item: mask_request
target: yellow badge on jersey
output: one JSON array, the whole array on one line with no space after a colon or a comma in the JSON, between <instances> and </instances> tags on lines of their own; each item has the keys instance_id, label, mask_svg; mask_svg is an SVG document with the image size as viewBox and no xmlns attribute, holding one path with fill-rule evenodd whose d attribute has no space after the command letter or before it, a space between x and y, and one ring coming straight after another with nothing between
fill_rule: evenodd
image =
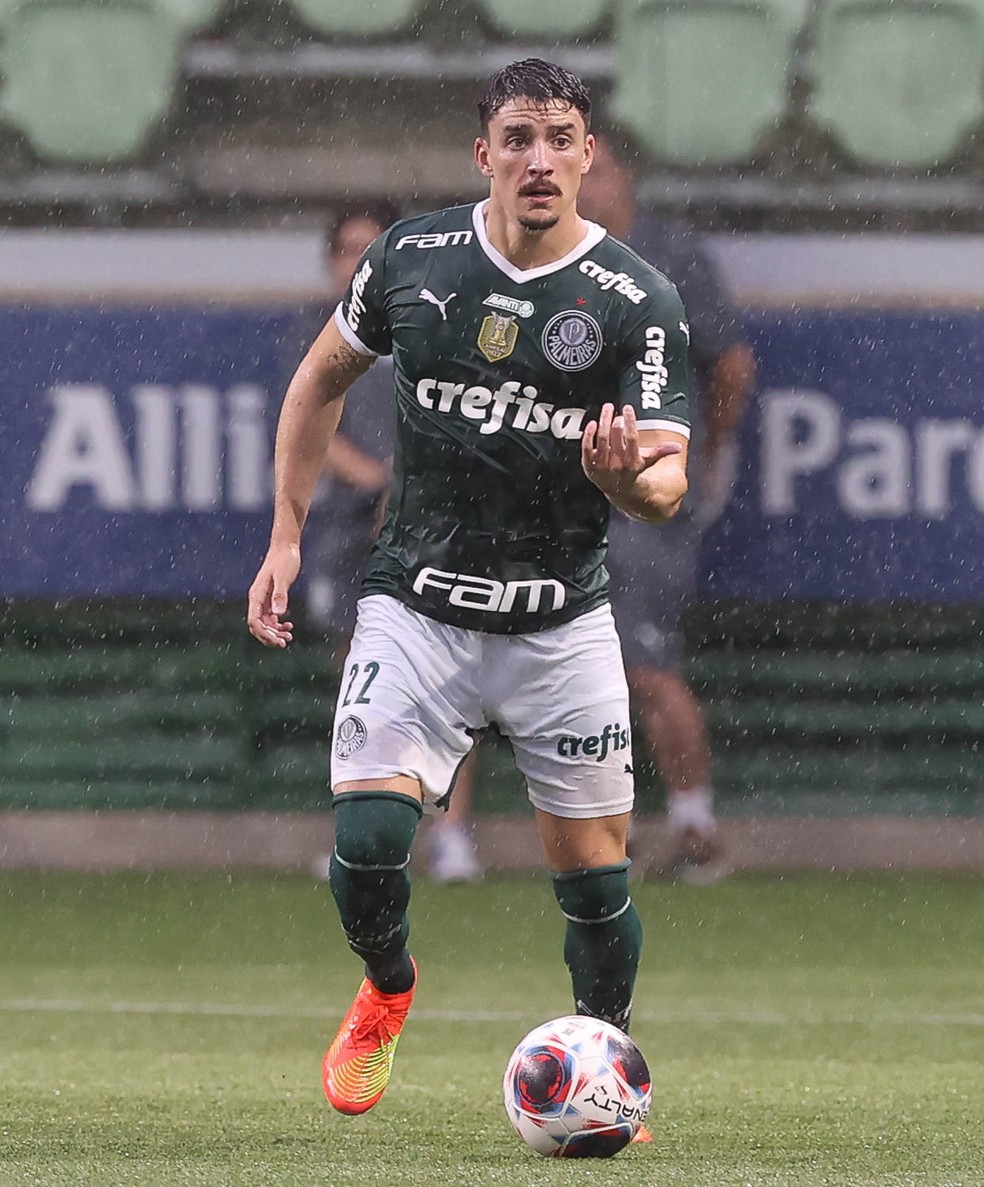
<instances>
[{"instance_id":1,"label":"yellow badge on jersey","mask_svg":"<svg viewBox=\"0 0 984 1187\"><path fill-rule=\"evenodd\" d=\"M494 312L485 317L480 328L477 341L480 350L489 362L496 363L507 357L513 352L518 338L519 328L515 317Z\"/></svg>"}]
</instances>

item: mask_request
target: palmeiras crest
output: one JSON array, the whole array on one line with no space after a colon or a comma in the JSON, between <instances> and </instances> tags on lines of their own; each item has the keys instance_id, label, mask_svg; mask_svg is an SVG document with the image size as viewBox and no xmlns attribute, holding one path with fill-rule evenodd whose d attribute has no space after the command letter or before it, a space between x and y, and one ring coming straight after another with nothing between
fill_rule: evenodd
<instances>
[{"instance_id":1,"label":"palmeiras crest","mask_svg":"<svg viewBox=\"0 0 984 1187\"><path fill-rule=\"evenodd\" d=\"M494 312L484 318L479 331L477 343L484 357L491 363L496 363L507 357L513 352L518 338L519 328L515 317Z\"/></svg>"},{"instance_id":2,"label":"palmeiras crest","mask_svg":"<svg viewBox=\"0 0 984 1187\"><path fill-rule=\"evenodd\" d=\"M544 353L551 363L560 370L570 372L583 370L592 365L600 356L603 344L601 329L593 317L580 310L567 310L552 317L543 330L541 342Z\"/></svg>"},{"instance_id":3,"label":"palmeiras crest","mask_svg":"<svg viewBox=\"0 0 984 1187\"><path fill-rule=\"evenodd\" d=\"M349 758L363 747L367 741L368 733L366 726L359 718L353 715L349 715L338 726L335 745L335 752L338 758L343 759Z\"/></svg>"}]
</instances>

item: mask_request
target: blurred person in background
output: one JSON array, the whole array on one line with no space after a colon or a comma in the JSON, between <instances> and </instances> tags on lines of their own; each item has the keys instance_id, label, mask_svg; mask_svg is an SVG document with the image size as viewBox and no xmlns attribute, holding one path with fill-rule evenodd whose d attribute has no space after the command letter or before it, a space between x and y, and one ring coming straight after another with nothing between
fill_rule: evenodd
<instances>
[{"instance_id":1,"label":"blurred person in background","mask_svg":"<svg viewBox=\"0 0 984 1187\"><path fill-rule=\"evenodd\" d=\"M618 513L611 515L607 564L611 577L612 604L622 643L633 707L665 787L672 852L663 872L689 882L713 882L727 870L727 857L717 835L708 734L702 708L682 672L685 644L681 617L696 592L700 546L704 530L723 509L733 480L736 432L757 368L739 315L697 236L685 226L638 209L631 147L612 129L608 134L596 130L594 161L582 184L579 206L583 214L602 225L675 283L688 314L694 385L688 497L679 514L656 533Z\"/></svg>"},{"instance_id":2,"label":"blurred person in background","mask_svg":"<svg viewBox=\"0 0 984 1187\"><path fill-rule=\"evenodd\" d=\"M379 529L391 478L396 429L391 358L384 357L348 390L342 421L326 452L324 476L310 514L306 532L307 608L309 618L334 641L340 673L354 625L361 578L370 547ZM475 757L470 755L458 774L448 808L432 821L429 832L428 869L433 880L448 883L478 881L483 875L469 819ZM364 250L400 216L395 206L385 200L347 204L339 208L327 232L327 264L330 282L328 315L345 292ZM327 857L317 867L320 873L327 869Z\"/></svg>"},{"instance_id":3,"label":"blurred person in background","mask_svg":"<svg viewBox=\"0 0 984 1187\"><path fill-rule=\"evenodd\" d=\"M355 620L359 583L371 542L377 532L390 480L396 428L392 394L392 361L385 357L350 388L340 428L330 443L325 458L324 473L311 510L307 535L307 607L309 618L335 642L338 666L343 662ZM330 284L327 315L331 313L345 291L364 251L400 214L388 201L346 205L338 210L327 232L327 264Z\"/></svg>"}]
</instances>

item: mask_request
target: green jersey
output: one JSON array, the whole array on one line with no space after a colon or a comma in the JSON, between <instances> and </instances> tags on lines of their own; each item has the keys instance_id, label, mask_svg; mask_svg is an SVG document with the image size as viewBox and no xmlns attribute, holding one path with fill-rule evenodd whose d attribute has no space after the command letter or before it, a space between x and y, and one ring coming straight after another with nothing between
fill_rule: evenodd
<instances>
[{"instance_id":1,"label":"green jersey","mask_svg":"<svg viewBox=\"0 0 984 1187\"><path fill-rule=\"evenodd\" d=\"M523 271L510 264L488 240L482 202L398 222L367 249L334 316L341 335L359 353L393 356L398 428L393 481L384 525L372 551L361 593L388 593L428 617L471 629L499 633L534 632L572 619L608 601L604 563L609 502L581 470L581 431L606 402L635 407L640 429L668 429L689 437L688 327L678 294L668 279L596 224L567 256L548 265Z\"/></svg>"}]
</instances>

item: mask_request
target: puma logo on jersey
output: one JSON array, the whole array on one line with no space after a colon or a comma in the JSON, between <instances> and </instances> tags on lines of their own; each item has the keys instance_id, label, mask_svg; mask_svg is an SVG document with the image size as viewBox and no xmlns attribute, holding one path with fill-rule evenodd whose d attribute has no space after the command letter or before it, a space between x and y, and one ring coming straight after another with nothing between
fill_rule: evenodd
<instances>
[{"instance_id":1,"label":"puma logo on jersey","mask_svg":"<svg viewBox=\"0 0 984 1187\"><path fill-rule=\"evenodd\" d=\"M437 306L441 314L442 320L447 321L447 313L446 308L449 302L458 295L455 292L451 293L443 301L435 296L429 289L425 288L420 291L419 296L422 300L429 302Z\"/></svg>"}]
</instances>

